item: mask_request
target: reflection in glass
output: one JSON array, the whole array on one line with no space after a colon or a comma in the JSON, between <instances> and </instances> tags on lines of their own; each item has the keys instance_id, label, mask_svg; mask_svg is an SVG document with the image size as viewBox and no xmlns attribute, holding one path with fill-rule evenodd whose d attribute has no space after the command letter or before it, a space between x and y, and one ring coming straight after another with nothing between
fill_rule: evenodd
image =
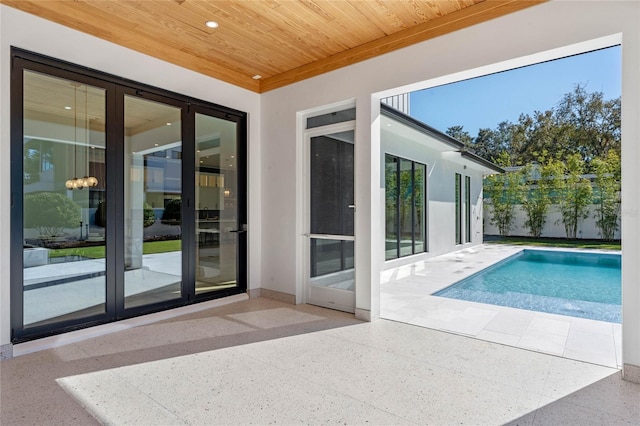
<instances>
[{"instance_id":1,"label":"reflection in glass","mask_svg":"<svg viewBox=\"0 0 640 426\"><path fill-rule=\"evenodd\" d=\"M471 176L465 176L465 242L471 242L471 210L472 206L471 201Z\"/></svg>"},{"instance_id":2,"label":"reflection in glass","mask_svg":"<svg viewBox=\"0 0 640 426\"><path fill-rule=\"evenodd\" d=\"M385 240L385 260L394 259L398 257L398 218L397 214L398 208L398 190L397 175L398 159L397 157L386 154L385 159L385 220L386 224L385 227L386 231Z\"/></svg>"},{"instance_id":3,"label":"reflection in glass","mask_svg":"<svg viewBox=\"0 0 640 426\"><path fill-rule=\"evenodd\" d=\"M388 260L423 252L427 251L426 240L426 165L386 154L385 159L385 217L386 221L385 244L385 259Z\"/></svg>"},{"instance_id":4,"label":"reflection in glass","mask_svg":"<svg viewBox=\"0 0 640 426\"><path fill-rule=\"evenodd\" d=\"M401 194L399 207L400 227L400 256L406 256L413 253L413 226L412 222L413 202L413 196L412 161L404 159L400 159L399 189Z\"/></svg>"},{"instance_id":5,"label":"reflection in glass","mask_svg":"<svg viewBox=\"0 0 640 426\"><path fill-rule=\"evenodd\" d=\"M28 327L81 318L105 313L105 218L100 216L100 206L105 197L105 93L103 89L30 71L24 71L23 195L24 211L23 248L23 325ZM95 177L95 185L67 189L65 181L86 176Z\"/></svg>"},{"instance_id":6,"label":"reflection in glass","mask_svg":"<svg viewBox=\"0 0 640 426\"><path fill-rule=\"evenodd\" d=\"M201 114L196 114L196 232L197 244L196 267L196 294L237 286L237 229L237 199L238 193L237 170L237 123Z\"/></svg>"},{"instance_id":7,"label":"reflection in glass","mask_svg":"<svg viewBox=\"0 0 640 426\"><path fill-rule=\"evenodd\" d=\"M456 244L462 244L462 196L461 192L462 188L462 178L461 174L456 173L455 176L455 234L455 240Z\"/></svg>"},{"instance_id":8,"label":"reflection in glass","mask_svg":"<svg viewBox=\"0 0 640 426\"><path fill-rule=\"evenodd\" d=\"M425 234L425 204L424 200L425 188L426 167L424 164L414 163L414 177L413 188L414 198L414 230L413 234L414 240L414 253L420 253L426 251L425 242L426 235Z\"/></svg>"},{"instance_id":9,"label":"reflection in glass","mask_svg":"<svg viewBox=\"0 0 640 426\"><path fill-rule=\"evenodd\" d=\"M338 288L353 290L354 247L354 241L314 238L310 238L311 250L311 267L310 276L313 278L312 285Z\"/></svg>"},{"instance_id":10,"label":"reflection in glass","mask_svg":"<svg viewBox=\"0 0 640 426\"><path fill-rule=\"evenodd\" d=\"M181 232L181 175L182 171L181 110L171 106L130 96L125 96L125 204L124 208L125 230L125 309L180 298L182 270Z\"/></svg>"}]
</instances>

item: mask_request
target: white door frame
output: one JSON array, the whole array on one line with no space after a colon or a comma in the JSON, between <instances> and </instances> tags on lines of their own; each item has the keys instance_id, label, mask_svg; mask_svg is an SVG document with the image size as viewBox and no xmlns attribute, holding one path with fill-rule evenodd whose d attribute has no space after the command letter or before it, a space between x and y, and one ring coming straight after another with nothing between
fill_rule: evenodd
<instances>
[{"instance_id":1,"label":"white door frame","mask_svg":"<svg viewBox=\"0 0 640 426\"><path fill-rule=\"evenodd\" d=\"M310 202L310 144L313 137L348 131L354 131L354 146L355 142L356 120L304 130L302 141L301 177L303 190L301 202L302 206L302 227L300 247L302 270L302 303L308 303L349 312L355 312L355 291L346 290L316 286L310 287L310 276L311 269L310 260L310 239L314 236L310 232L310 215L311 211ZM355 241L355 237L317 235L325 239L350 240ZM355 152L354 148L354 171L355 169ZM356 184L354 172L354 190Z\"/></svg>"}]
</instances>

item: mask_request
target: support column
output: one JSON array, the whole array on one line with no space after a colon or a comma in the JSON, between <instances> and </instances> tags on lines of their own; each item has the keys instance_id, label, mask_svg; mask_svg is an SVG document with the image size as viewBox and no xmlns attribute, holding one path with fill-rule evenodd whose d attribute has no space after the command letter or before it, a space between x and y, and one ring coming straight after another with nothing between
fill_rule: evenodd
<instances>
[{"instance_id":1,"label":"support column","mask_svg":"<svg viewBox=\"0 0 640 426\"><path fill-rule=\"evenodd\" d=\"M355 153L355 196L356 206L355 241L355 292L356 306L355 312L356 318L367 321L372 321L380 317L380 273L382 250L382 241L380 230L383 223L381 209L382 192L384 188L381 178L380 149L380 133L379 129L380 109L379 101L368 95L357 99L356 106L357 111Z\"/></svg>"},{"instance_id":2,"label":"support column","mask_svg":"<svg viewBox=\"0 0 640 426\"><path fill-rule=\"evenodd\" d=\"M622 177L622 202L621 211L622 227L621 231L623 252L622 259L622 349L623 379L640 384L640 264L637 259L640 252L640 199L637 194L640 183L640 171L637 166L640 155L640 126L638 120L640 113L640 85L637 75L640 64L640 41L635 37L624 37L622 45L622 60L624 64L622 79L623 92L622 99L622 142L621 147Z\"/></svg>"}]
</instances>

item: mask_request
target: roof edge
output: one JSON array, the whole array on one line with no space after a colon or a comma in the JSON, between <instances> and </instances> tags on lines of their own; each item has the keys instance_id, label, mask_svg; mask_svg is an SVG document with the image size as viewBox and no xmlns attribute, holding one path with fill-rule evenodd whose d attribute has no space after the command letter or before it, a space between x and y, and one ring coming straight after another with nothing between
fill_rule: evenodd
<instances>
[{"instance_id":1,"label":"roof edge","mask_svg":"<svg viewBox=\"0 0 640 426\"><path fill-rule=\"evenodd\" d=\"M472 152L467 150L464 143L396 109L386 104L380 103L381 114L398 121L426 135L430 136L443 143L450 146L460 153L462 157L467 157L467 159L490 169L498 173L503 173L506 171L492 162Z\"/></svg>"}]
</instances>

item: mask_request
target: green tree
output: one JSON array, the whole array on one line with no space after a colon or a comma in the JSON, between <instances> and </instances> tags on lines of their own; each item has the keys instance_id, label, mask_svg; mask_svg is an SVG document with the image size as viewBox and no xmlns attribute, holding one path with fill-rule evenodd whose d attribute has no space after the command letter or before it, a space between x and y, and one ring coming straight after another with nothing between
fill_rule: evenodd
<instances>
[{"instance_id":1,"label":"green tree","mask_svg":"<svg viewBox=\"0 0 640 426\"><path fill-rule=\"evenodd\" d=\"M469 133L463 129L463 126L458 125L456 126L452 126L448 128L445 133L463 143L467 149L472 145L473 139Z\"/></svg>"},{"instance_id":2,"label":"green tree","mask_svg":"<svg viewBox=\"0 0 640 426\"><path fill-rule=\"evenodd\" d=\"M51 192L39 192L25 194L24 199L24 227L37 229L41 239L50 239L64 235L64 229L78 227L81 219L81 210L79 205L69 198L62 194Z\"/></svg>"},{"instance_id":3,"label":"green tree","mask_svg":"<svg viewBox=\"0 0 640 426\"><path fill-rule=\"evenodd\" d=\"M615 233L619 228L620 204L620 159L616 151L610 150L605 158L597 158L592 161L592 168L596 176L595 181L597 193L595 196L596 210L595 219L602 238L609 241L614 239Z\"/></svg>"},{"instance_id":4,"label":"green tree","mask_svg":"<svg viewBox=\"0 0 640 426\"><path fill-rule=\"evenodd\" d=\"M555 109L555 115L559 123L563 124L568 130L576 152L579 152L583 159L588 162L595 158L605 156L610 149L620 153L621 130L620 128L621 108L620 98L605 101L603 92L587 92L585 84L577 84L572 92L565 94Z\"/></svg>"},{"instance_id":5,"label":"green tree","mask_svg":"<svg viewBox=\"0 0 640 426\"><path fill-rule=\"evenodd\" d=\"M491 212L491 224L497 226L501 236L508 236L511 229L512 229L516 214L516 205L521 203L523 185L522 173L518 172L507 172L503 174L490 175L485 179L484 188L485 193L490 200Z\"/></svg>"},{"instance_id":6,"label":"green tree","mask_svg":"<svg viewBox=\"0 0 640 426\"><path fill-rule=\"evenodd\" d=\"M143 226L146 227L151 226L156 220L154 211L152 207L152 206L145 202L143 204Z\"/></svg>"},{"instance_id":7,"label":"green tree","mask_svg":"<svg viewBox=\"0 0 640 426\"><path fill-rule=\"evenodd\" d=\"M564 169L564 178L559 180L558 189L558 203L567 238L574 239L577 237L577 230L580 220L585 219L588 215L588 208L592 201L592 189L591 182L582 176L585 168L585 163L579 154L575 153L567 157Z\"/></svg>"},{"instance_id":8,"label":"green tree","mask_svg":"<svg viewBox=\"0 0 640 426\"><path fill-rule=\"evenodd\" d=\"M525 225L529 230L531 236L537 238L541 236L553 199L552 195L558 189L559 177L563 170L562 164L558 161L551 159L545 159L544 154L539 159L538 164L529 164L521 170L526 179L526 183L521 207L526 215Z\"/></svg>"},{"instance_id":9,"label":"green tree","mask_svg":"<svg viewBox=\"0 0 640 426\"><path fill-rule=\"evenodd\" d=\"M181 222L181 199L171 199L167 204L163 213L161 220L162 223L167 224L179 225Z\"/></svg>"}]
</instances>

